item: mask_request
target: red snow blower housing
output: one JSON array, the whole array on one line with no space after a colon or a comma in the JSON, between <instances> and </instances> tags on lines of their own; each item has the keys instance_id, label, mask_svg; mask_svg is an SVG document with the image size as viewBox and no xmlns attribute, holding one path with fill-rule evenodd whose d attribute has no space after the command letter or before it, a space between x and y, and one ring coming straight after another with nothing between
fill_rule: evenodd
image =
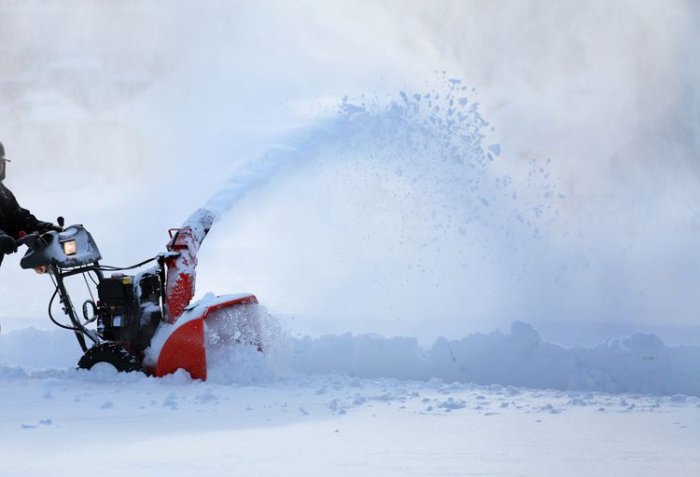
<instances>
[{"instance_id":1,"label":"red snow blower housing","mask_svg":"<svg viewBox=\"0 0 700 477\"><path fill-rule=\"evenodd\" d=\"M59 327L73 331L84 353L77 366L85 369L108 365L120 371L142 371L159 377L181 369L187 370L194 379L207 379L207 344L206 333L208 325L223 327L213 333L218 345L253 346L263 351L256 297L250 293L211 298L190 304L195 292L197 253L214 220L213 214L205 209L199 209L179 228L171 229L167 252L130 267L122 268L100 265L101 255L90 233L81 225L72 225L59 232L26 235L18 241L29 248L19 263L22 268L48 273L56 287L49 304L49 317ZM66 278L82 275L90 296L82 305L82 318L78 316L66 286ZM53 316L52 307L57 295L70 324L59 323ZM139 268L139 273L128 275L122 272ZM59 224L63 227L63 219L59 217ZM144 266L155 261L149 269ZM97 300L92 291L97 290Z\"/></svg>"}]
</instances>

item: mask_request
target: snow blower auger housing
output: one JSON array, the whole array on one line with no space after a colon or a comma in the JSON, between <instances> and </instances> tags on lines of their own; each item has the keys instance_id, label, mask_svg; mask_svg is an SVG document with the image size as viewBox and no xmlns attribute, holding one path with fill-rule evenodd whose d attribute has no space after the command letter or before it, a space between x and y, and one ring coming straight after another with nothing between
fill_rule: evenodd
<instances>
[{"instance_id":1,"label":"snow blower auger housing","mask_svg":"<svg viewBox=\"0 0 700 477\"><path fill-rule=\"evenodd\" d=\"M195 380L207 378L206 340L207 320L230 327L234 330L217 331L216 336L229 336L223 344L255 346L259 352L263 349L256 306L257 300L253 294L240 294L206 299L196 303L190 303L195 293L197 252L213 222L213 215L204 209L199 209L179 228L171 230L166 252L131 267L119 268L100 264L101 255L90 233L81 225L72 225L59 232L26 235L17 242L29 248L20 262L21 267L49 274L56 288L49 304L48 316L59 327L73 331L84 353L77 366L85 369L108 365L120 371L142 371L160 377L184 368ZM82 316L78 315L65 282L71 276L82 276L90 297L82 305ZM59 323L53 316L52 308L57 295L70 324ZM141 270L132 276L122 272L135 269ZM63 219L59 217L59 224L63 227ZM97 299L92 291L96 288Z\"/></svg>"}]
</instances>

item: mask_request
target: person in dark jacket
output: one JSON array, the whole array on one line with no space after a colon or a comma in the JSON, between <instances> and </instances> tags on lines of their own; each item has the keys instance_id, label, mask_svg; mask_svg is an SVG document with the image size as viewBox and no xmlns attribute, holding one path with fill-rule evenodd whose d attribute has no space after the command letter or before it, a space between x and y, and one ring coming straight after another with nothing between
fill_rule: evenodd
<instances>
[{"instance_id":1,"label":"person in dark jacket","mask_svg":"<svg viewBox=\"0 0 700 477\"><path fill-rule=\"evenodd\" d=\"M5 156L4 144L0 143L0 266L5 255L13 253L17 251L17 245L16 241L20 236L21 231L27 234L34 232L43 233L52 230L60 231L61 228L51 223L38 220L30 211L21 207L12 192L5 186L3 182L6 176L6 166L9 161Z\"/></svg>"}]
</instances>

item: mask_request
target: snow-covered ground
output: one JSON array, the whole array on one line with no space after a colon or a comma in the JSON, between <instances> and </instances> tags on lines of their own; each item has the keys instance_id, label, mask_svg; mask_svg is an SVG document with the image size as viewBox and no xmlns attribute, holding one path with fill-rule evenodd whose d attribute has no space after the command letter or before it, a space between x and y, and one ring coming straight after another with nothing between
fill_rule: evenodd
<instances>
[{"instance_id":1,"label":"snow-covered ground","mask_svg":"<svg viewBox=\"0 0 700 477\"><path fill-rule=\"evenodd\" d=\"M361 379L339 374L291 376L251 385L192 382L183 375L158 380L141 376L119 376L63 370L29 374L2 367L0 380L3 392L0 431L2 446L2 476L82 475L216 475L540 475L693 476L700 468L700 398L679 396L666 397L536 390L497 385L480 386L439 381L420 382L385 378Z\"/></svg>"},{"instance_id":2,"label":"snow-covered ground","mask_svg":"<svg viewBox=\"0 0 700 477\"><path fill-rule=\"evenodd\" d=\"M91 475L158 475L467 475L614 475L619 476L696 475L700 466L700 396L664 393L668 380L651 382L648 367L668 366L670 356L680 351L647 338L641 352L638 337L593 348L568 349L536 340L537 332L524 323L516 323L508 334L473 335L460 341L439 340L431 350L418 347L413 339L347 335L299 339L281 337L266 357L250 349L212 357L210 381L192 381L184 371L161 379L143 375L73 369L78 347L70 333L23 329L0 336L0 358L2 470L2 476ZM579 362L572 379L553 390L553 381L537 382L534 376L545 378L562 374L562 361L587 354L598 358ZM698 348L682 348L687 359L686 387L692 384ZM432 356L448 349L454 358L441 361ZM668 372L682 370L681 358L676 358ZM646 393L624 391L628 389L646 387ZM612 393L595 390L606 386L619 392ZM582 380L582 376L596 376L598 381ZM471 384L468 379L494 384ZM605 372L624 368L624 373Z\"/></svg>"}]
</instances>

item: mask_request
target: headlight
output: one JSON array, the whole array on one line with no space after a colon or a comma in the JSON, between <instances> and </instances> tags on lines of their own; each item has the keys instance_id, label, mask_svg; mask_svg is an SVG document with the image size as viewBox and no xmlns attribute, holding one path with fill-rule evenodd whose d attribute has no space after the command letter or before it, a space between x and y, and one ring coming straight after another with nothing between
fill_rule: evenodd
<instances>
[{"instance_id":1,"label":"headlight","mask_svg":"<svg viewBox=\"0 0 700 477\"><path fill-rule=\"evenodd\" d=\"M71 240L62 243L63 250L64 254L68 256L77 254L77 244L75 240Z\"/></svg>"}]
</instances>

